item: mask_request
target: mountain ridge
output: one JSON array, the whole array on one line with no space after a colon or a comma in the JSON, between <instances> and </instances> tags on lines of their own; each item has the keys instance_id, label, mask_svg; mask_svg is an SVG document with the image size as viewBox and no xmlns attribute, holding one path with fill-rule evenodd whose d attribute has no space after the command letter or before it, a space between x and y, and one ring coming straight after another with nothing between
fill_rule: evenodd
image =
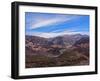
<instances>
[{"instance_id":1,"label":"mountain ridge","mask_svg":"<svg viewBox=\"0 0 100 81\"><path fill-rule=\"evenodd\" d=\"M34 43L34 42L35 41L35 43L44 45L50 45L54 44L63 45L72 45L77 41L83 37L90 37L87 35L76 34L74 35L64 35L51 38L47 38L36 36L30 36L26 35L26 40L27 40L31 41ZM32 39L33 40L35 40L33 42Z\"/></svg>"},{"instance_id":2,"label":"mountain ridge","mask_svg":"<svg viewBox=\"0 0 100 81\"><path fill-rule=\"evenodd\" d=\"M41 67L45 67L60 66L64 66L81 65L89 65L89 36L87 35L75 34L77 35L65 35L52 38L47 38L35 36L27 36L26 34L25 39L25 52L26 58L25 56L26 60L26 68Z\"/></svg>"}]
</instances>

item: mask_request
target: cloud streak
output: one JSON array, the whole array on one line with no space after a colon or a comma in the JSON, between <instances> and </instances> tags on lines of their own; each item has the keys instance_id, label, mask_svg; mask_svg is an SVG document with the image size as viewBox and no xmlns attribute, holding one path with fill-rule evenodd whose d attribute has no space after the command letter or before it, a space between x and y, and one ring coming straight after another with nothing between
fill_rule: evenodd
<instances>
[{"instance_id":1,"label":"cloud streak","mask_svg":"<svg viewBox=\"0 0 100 81\"><path fill-rule=\"evenodd\" d=\"M46 26L50 25L59 24L60 23L69 21L73 19L73 17L66 18L64 17L56 17L54 18L43 19L39 18L41 19L37 18L39 19L37 22L33 23L31 27L30 28L30 29L34 29Z\"/></svg>"}]
</instances>

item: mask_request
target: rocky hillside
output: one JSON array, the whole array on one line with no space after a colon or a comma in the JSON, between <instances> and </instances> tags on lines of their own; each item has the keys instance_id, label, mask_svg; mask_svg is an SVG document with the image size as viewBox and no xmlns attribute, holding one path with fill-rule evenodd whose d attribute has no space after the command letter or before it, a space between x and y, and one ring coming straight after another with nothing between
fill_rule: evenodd
<instances>
[{"instance_id":1,"label":"rocky hillside","mask_svg":"<svg viewBox=\"0 0 100 81\"><path fill-rule=\"evenodd\" d=\"M26 68L40 67L44 67L61 66L65 66L82 65L88 65L89 63L89 36L87 35L76 34L74 35L65 35L52 38L46 38L34 36L26 36L25 39L25 45L26 61Z\"/></svg>"}]
</instances>

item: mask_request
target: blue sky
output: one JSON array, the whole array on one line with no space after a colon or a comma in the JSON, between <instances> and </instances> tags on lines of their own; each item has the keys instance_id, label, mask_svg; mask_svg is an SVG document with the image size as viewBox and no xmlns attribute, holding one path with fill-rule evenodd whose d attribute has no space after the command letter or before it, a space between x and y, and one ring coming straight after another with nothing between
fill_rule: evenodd
<instances>
[{"instance_id":1,"label":"blue sky","mask_svg":"<svg viewBox=\"0 0 100 81\"><path fill-rule=\"evenodd\" d=\"M62 35L71 34L85 34L89 35L89 16L87 15L79 15L65 14L61 14L45 13L39 13L29 12L25 12L25 29L26 35L33 35L43 37L49 38L50 37L54 37Z\"/></svg>"}]
</instances>

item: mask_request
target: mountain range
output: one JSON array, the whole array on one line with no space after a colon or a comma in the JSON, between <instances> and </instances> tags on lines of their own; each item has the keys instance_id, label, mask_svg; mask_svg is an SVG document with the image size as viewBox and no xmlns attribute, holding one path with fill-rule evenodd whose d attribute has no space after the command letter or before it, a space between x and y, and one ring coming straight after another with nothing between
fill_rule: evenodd
<instances>
[{"instance_id":1,"label":"mountain range","mask_svg":"<svg viewBox=\"0 0 100 81\"><path fill-rule=\"evenodd\" d=\"M29 42L33 42L31 43L38 45L36 44L43 45L54 45L52 44L56 45L54 44L60 45L64 45L64 46L68 45L72 45L77 41L82 38L86 38L87 36L87 40L89 36L87 35L76 34L74 35L65 35L52 38L46 38L35 36L30 36L26 35L26 44L29 40Z\"/></svg>"},{"instance_id":2,"label":"mountain range","mask_svg":"<svg viewBox=\"0 0 100 81\"><path fill-rule=\"evenodd\" d=\"M37 36L30 36L26 35L25 38L25 45L26 61L26 68L40 67L44 67L59 66L80 65L88 65L89 63L89 36L87 35L76 34L72 35L67 35L59 36L51 38L45 38Z\"/></svg>"}]
</instances>

